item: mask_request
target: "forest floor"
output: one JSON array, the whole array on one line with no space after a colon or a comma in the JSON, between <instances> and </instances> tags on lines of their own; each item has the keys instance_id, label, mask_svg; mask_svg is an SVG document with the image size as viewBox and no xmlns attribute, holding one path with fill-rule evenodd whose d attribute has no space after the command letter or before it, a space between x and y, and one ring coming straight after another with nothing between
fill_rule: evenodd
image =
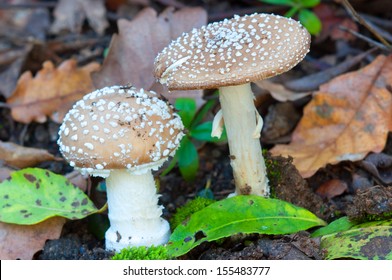
<instances>
[{"instance_id":1,"label":"forest floor","mask_svg":"<svg viewBox=\"0 0 392 280\"><path fill-rule=\"evenodd\" d=\"M307 209L328 223L346 215L353 220L366 220L367 216L378 217L392 212L392 138L390 134L392 127L392 58L391 54L392 32L392 8L389 0L351 0L352 7L357 14L349 13L344 1L323 1L312 9L321 21L323 30L313 37L309 54L297 67L267 83L256 83L252 85L255 95L255 103L264 120L264 126L261 136L262 147L268 150L267 161L273 162L273 173L280 176L270 176L270 184L275 197ZM40 167L66 176L86 193L98 208L106 203L103 180L96 178L87 178L74 171L62 157L57 144L58 130L63 117L73 103L89 92L105 86L131 83L139 87L159 90L151 70L151 62L159 51L183 32L193 27L239 15L261 12L284 14L288 7L266 4L261 1L188 1L172 0L166 1L138 0L120 1L108 0L102 5L89 5L87 1L49 1L14 0L0 3L0 155L0 181L5 180L13 171L30 167ZM105 212L79 220L65 220L47 230L50 235L31 240L22 225L12 229L0 222L4 234L0 249L1 259L109 259L113 254L105 250L103 235L108 225L107 216ZM223 199L235 190L227 143L196 143L200 167L193 181L185 181L177 167L164 176L159 176L164 168L154 174L159 184L160 204L164 206L163 217L169 221L177 209L206 189L212 192L214 199ZM212 260L225 259L325 259L325 251L320 248L320 238L311 237L311 229L288 235L238 234L218 242L205 242L179 258ZM212 91L196 91L191 94L199 105L215 97ZM13 249L16 242L11 235L26 239L29 247ZM163 92L170 101L182 96L182 92L173 95ZM211 121L212 113L219 109L217 105L207 117ZM357 116L356 121L348 120L350 114ZM341 93L344 97L336 97L336 92ZM390 235L386 244L392 244ZM320 115L312 115L312 110Z\"/></svg>"}]
</instances>

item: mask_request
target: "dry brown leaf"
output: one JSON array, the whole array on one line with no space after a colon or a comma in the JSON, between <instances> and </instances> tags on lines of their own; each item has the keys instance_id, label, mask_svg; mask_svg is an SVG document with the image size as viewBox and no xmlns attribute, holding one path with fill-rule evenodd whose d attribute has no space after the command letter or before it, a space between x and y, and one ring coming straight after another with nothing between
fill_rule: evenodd
<instances>
[{"instance_id":1,"label":"dry brown leaf","mask_svg":"<svg viewBox=\"0 0 392 280\"><path fill-rule=\"evenodd\" d=\"M342 75L321 86L319 91L314 94L313 99L305 108L303 117L293 133L291 143L287 145L277 145L270 151L275 155L293 156L295 165L303 177L310 177L320 168L329 163L333 164L346 160L354 161L363 159L369 152L380 152L384 147L388 133L392 128L392 97L391 93L392 81L392 56L379 56L369 65L360 70Z\"/></svg>"},{"instance_id":2,"label":"dry brown leaf","mask_svg":"<svg viewBox=\"0 0 392 280\"><path fill-rule=\"evenodd\" d=\"M104 31L108 25L108 21L106 19L106 9L103 0L60 0L57 5L54 12L55 20L51 28L51 32L56 34L64 30L68 30L74 33L80 33L83 24L86 19L91 27L99 34L103 34Z\"/></svg>"},{"instance_id":3,"label":"dry brown leaf","mask_svg":"<svg viewBox=\"0 0 392 280\"><path fill-rule=\"evenodd\" d=\"M261 88L266 90L270 93L273 98L281 102L292 101L294 101L302 98L311 94L311 92L294 92L290 90L285 88L284 86L280 84L274 83L268 80L261 80L254 83Z\"/></svg>"},{"instance_id":4,"label":"dry brown leaf","mask_svg":"<svg viewBox=\"0 0 392 280\"><path fill-rule=\"evenodd\" d=\"M95 63L91 63L78 69L75 59L65 60L57 69L50 61L45 62L42 68L33 79L31 72L25 72L20 78L14 92L7 102L11 108L11 114L14 120L24 123L29 123L33 121L44 123L49 115L55 121L60 123L74 102L78 100L85 94L92 91L94 88L90 76L90 72L98 70L99 64Z\"/></svg>"},{"instance_id":5,"label":"dry brown leaf","mask_svg":"<svg viewBox=\"0 0 392 280\"><path fill-rule=\"evenodd\" d=\"M82 190L83 192L87 192L89 187L89 176L83 175L80 171L76 170L73 170L73 171L65 175L65 176L70 183L72 183L72 185L76 186Z\"/></svg>"},{"instance_id":6,"label":"dry brown leaf","mask_svg":"<svg viewBox=\"0 0 392 280\"><path fill-rule=\"evenodd\" d=\"M9 0L5 1L0 1L1 4L15 7L10 9L2 7L0 10L0 36L2 39L2 43L8 41L3 38L12 38L11 41L15 41L16 38L34 38L43 41L45 40L47 31L50 25L50 14L47 8L37 6L34 8L27 9L19 8L14 8L22 5L37 4L35 0ZM5 43L2 47L6 46Z\"/></svg>"},{"instance_id":7,"label":"dry brown leaf","mask_svg":"<svg viewBox=\"0 0 392 280\"><path fill-rule=\"evenodd\" d=\"M337 179L332 179L322 184L317 188L316 193L322 197L324 197L330 199L340 195L349 189L348 188L347 183L341 180Z\"/></svg>"},{"instance_id":8,"label":"dry brown leaf","mask_svg":"<svg viewBox=\"0 0 392 280\"><path fill-rule=\"evenodd\" d=\"M47 151L43 149L25 147L9 142L4 142L0 141L0 159L7 163L10 166L14 167L23 168L35 166L40 163L44 161L56 160L56 157L51 154Z\"/></svg>"},{"instance_id":9,"label":"dry brown leaf","mask_svg":"<svg viewBox=\"0 0 392 280\"><path fill-rule=\"evenodd\" d=\"M94 85L98 88L114 85L119 85L131 83L137 87L154 90L165 95L169 98L174 96L172 94L169 96L165 94L167 91L157 83L153 75L153 65L156 55L174 39L195 27L199 27L207 23L207 15L204 9L198 8L186 8L176 11L172 8L167 9L159 15L152 8L145 8L131 21L120 19L118 22L119 33L113 36L109 49L109 52L100 71L92 74ZM201 97L201 91L188 91L187 94L196 97Z\"/></svg>"},{"instance_id":10,"label":"dry brown leaf","mask_svg":"<svg viewBox=\"0 0 392 280\"><path fill-rule=\"evenodd\" d=\"M47 239L57 239L60 235L66 219L59 217L53 217L38 224L32 225L21 225L9 224L0 222L0 259L5 260L13 260L18 259L27 260L31 260L36 252L42 249Z\"/></svg>"}]
</instances>

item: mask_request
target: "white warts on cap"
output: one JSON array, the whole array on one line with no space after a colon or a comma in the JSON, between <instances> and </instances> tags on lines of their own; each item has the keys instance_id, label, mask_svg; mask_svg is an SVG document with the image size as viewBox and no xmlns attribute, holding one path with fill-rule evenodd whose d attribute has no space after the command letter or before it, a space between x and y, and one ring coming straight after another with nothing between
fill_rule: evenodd
<instances>
[{"instance_id":1,"label":"white warts on cap","mask_svg":"<svg viewBox=\"0 0 392 280\"><path fill-rule=\"evenodd\" d=\"M175 40L158 55L155 61L155 77L162 83L166 84L170 90L182 90L214 88L241 84L271 77L289 70L302 60L309 50L310 42L310 35L300 23L292 19L270 14L254 14L241 17L235 16L234 18L212 23L184 34Z\"/></svg>"},{"instance_id":2,"label":"white warts on cap","mask_svg":"<svg viewBox=\"0 0 392 280\"><path fill-rule=\"evenodd\" d=\"M88 94L81 100L77 102L65 117L59 131L59 138L58 142L62 155L76 167L86 171L99 170L123 169L127 168L137 170L146 166L161 165L171 155L175 152L183 135L183 125L180 118L174 111L173 107L155 93L137 89L133 87L112 86L101 89Z\"/></svg>"}]
</instances>

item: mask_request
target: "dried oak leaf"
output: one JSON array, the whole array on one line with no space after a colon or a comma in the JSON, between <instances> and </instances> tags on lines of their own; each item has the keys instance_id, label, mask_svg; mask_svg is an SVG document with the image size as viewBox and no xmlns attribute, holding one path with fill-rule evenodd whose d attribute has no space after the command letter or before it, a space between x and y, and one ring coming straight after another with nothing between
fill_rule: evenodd
<instances>
[{"instance_id":1,"label":"dried oak leaf","mask_svg":"<svg viewBox=\"0 0 392 280\"><path fill-rule=\"evenodd\" d=\"M293 156L295 165L303 177L310 177L320 168L328 164L333 164L346 160L354 161L363 159L370 152L380 152L384 147L388 133L392 128L392 97L391 93L392 81L392 56L387 57L380 55L370 64L362 69L340 76L321 86L319 91L315 93L312 100L304 109L304 115L293 133L291 143L287 145L277 145L270 152L275 155Z\"/></svg>"},{"instance_id":2,"label":"dried oak leaf","mask_svg":"<svg viewBox=\"0 0 392 280\"><path fill-rule=\"evenodd\" d=\"M24 123L29 123L33 121L44 123L49 115L56 122L60 123L74 102L78 100L85 94L92 91L94 88L90 76L90 72L98 70L100 64L96 63L91 63L80 68L78 68L75 60L70 59L65 61L57 68L49 61L45 62L42 69L38 72L34 78L30 72L23 73L18 81L16 88L11 97L7 99L7 103L11 108L11 114L14 120Z\"/></svg>"},{"instance_id":3,"label":"dried oak leaf","mask_svg":"<svg viewBox=\"0 0 392 280\"><path fill-rule=\"evenodd\" d=\"M124 19L118 20L118 34L113 35L108 54L100 71L92 74L94 85L99 88L116 84L126 84L130 83L138 87L157 91L164 95L167 91L157 83L153 73L153 66L155 58L159 52L173 40L179 36L184 32L189 32L192 28L201 26L207 23L207 13L201 8L186 8L175 11L175 8L168 8L158 15L156 11L151 8L145 8L131 21ZM188 91L188 95L201 96L201 91ZM174 93L172 93L165 97L173 97Z\"/></svg>"},{"instance_id":4,"label":"dried oak leaf","mask_svg":"<svg viewBox=\"0 0 392 280\"><path fill-rule=\"evenodd\" d=\"M61 217L53 217L38 224L32 225L19 225L4 223L0 222L0 259L5 260L5 259L12 260L19 259L26 260L30 260L33 258L34 254L43 248L46 240L59 238L66 219Z\"/></svg>"},{"instance_id":5,"label":"dried oak leaf","mask_svg":"<svg viewBox=\"0 0 392 280\"><path fill-rule=\"evenodd\" d=\"M102 35L108 24L106 17L106 9L103 0L60 0L57 5L54 12L55 20L51 28L51 32L56 34L64 30L68 30L74 33L80 33L83 24L86 19L95 32Z\"/></svg>"},{"instance_id":6,"label":"dried oak leaf","mask_svg":"<svg viewBox=\"0 0 392 280\"><path fill-rule=\"evenodd\" d=\"M43 149L39 149L35 148L25 147L9 142L4 142L0 141L0 159L4 161L8 165L14 167L23 168L35 166L40 163L45 161L56 160L55 156L54 156L47 151Z\"/></svg>"},{"instance_id":7,"label":"dried oak leaf","mask_svg":"<svg viewBox=\"0 0 392 280\"><path fill-rule=\"evenodd\" d=\"M348 187L347 183L342 180L336 179L332 179L328 181L327 181L322 184L317 188L316 193L322 197L330 199L340 195L347 191Z\"/></svg>"}]
</instances>

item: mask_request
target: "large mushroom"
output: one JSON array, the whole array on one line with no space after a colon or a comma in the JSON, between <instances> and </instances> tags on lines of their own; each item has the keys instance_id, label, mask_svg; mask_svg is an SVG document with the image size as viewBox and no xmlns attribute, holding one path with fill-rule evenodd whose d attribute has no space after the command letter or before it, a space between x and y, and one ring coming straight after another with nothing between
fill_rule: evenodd
<instances>
[{"instance_id":1,"label":"large mushroom","mask_svg":"<svg viewBox=\"0 0 392 280\"><path fill-rule=\"evenodd\" d=\"M310 41L310 35L300 23L292 19L270 14L253 14L242 17L238 16L218 22L212 23L184 34L175 40L158 55L155 61L155 77L163 84L167 85L169 90L182 90L219 88L219 97L222 111L215 116L213 136L219 136L221 132L220 123L224 122L227 131L230 154L236 189L235 194L254 194L262 196L269 196L268 180L266 176L266 170L259 138L263 122L254 105L254 96L251 90L250 82L269 78L289 70L301 61L309 51Z\"/></svg>"},{"instance_id":2,"label":"large mushroom","mask_svg":"<svg viewBox=\"0 0 392 280\"><path fill-rule=\"evenodd\" d=\"M160 167L168 158L174 154L183 135L183 125L179 116L174 112L173 107L161 99L155 93L137 89L133 87L112 86L98 90L88 94L81 100L77 102L65 117L59 131L59 138L58 142L61 152L71 165L89 174L106 178L107 196L110 226L106 233L106 249L118 251L127 246L147 246L163 244L168 241L170 233L169 223L161 217L163 207L158 205L158 197L152 171Z\"/></svg>"}]
</instances>

